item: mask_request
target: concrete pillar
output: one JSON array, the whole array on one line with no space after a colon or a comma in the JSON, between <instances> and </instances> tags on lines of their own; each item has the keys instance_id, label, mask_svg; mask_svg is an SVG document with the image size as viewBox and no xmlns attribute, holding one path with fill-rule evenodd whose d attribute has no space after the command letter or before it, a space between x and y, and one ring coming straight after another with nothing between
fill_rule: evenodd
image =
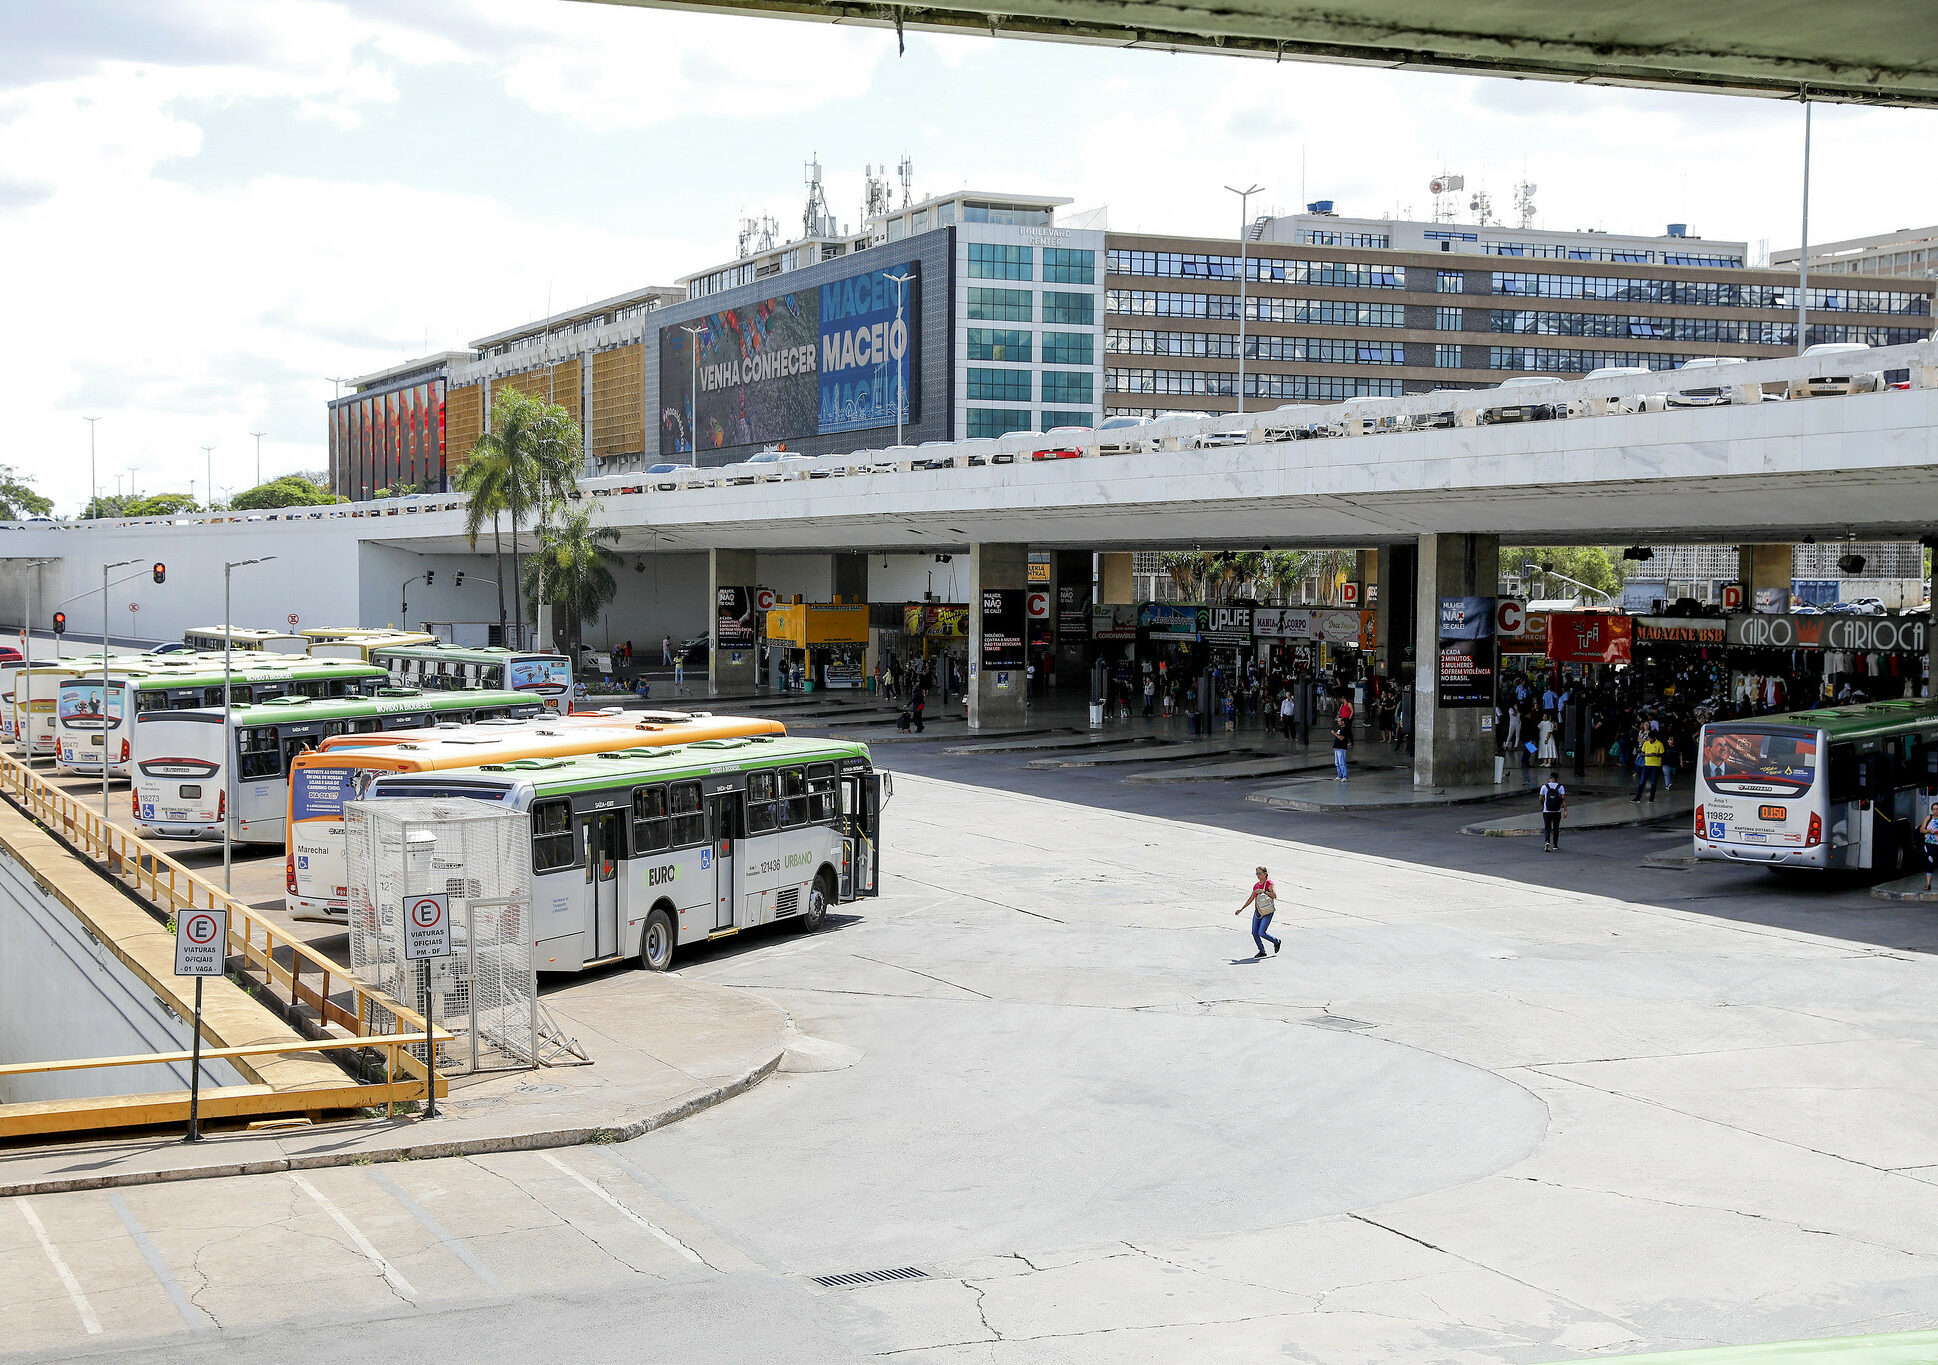
<instances>
[{"instance_id":1,"label":"concrete pillar","mask_svg":"<svg viewBox=\"0 0 1938 1365\"><path fill-rule=\"evenodd\" d=\"M1133 555L1129 553L1102 553L1097 556L1098 564L1097 572L1100 604L1116 605L1134 603Z\"/></svg>"},{"instance_id":2,"label":"concrete pillar","mask_svg":"<svg viewBox=\"0 0 1938 1365\"><path fill-rule=\"evenodd\" d=\"M1417 618L1416 587L1417 548L1414 544L1382 545L1377 552L1378 611L1377 630L1377 664L1381 673L1404 681L1414 660L1415 622Z\"/></svg>"},{"instance_id":3,"label":"concrete pillar","mask_svg":"<svg viewBox=\"0 0 1938 1365\"><path fill-rule=\"evenodd\" d=\"M723 591L731 591L730 602L739 601L741 610L752 614L751 599L757 585L757 555L753 550L715 550L709 551L709 692L717 693L724 689L751 689L757 681L758 651L751 638L738 645L723 646L720 637L720 618ZM749 615L749 620L758 635L758 625Z\"/></svg>"},{"instance_id":4,"label":"concrete pillar","mask_svg":"<svg viewBox=\"0 0 1938 1365\"><path fill-rule=\"evenodd\" d=\"M969 641L968 725L972 728L1020 728L1026 721L1026 672L1020 653L1013 667L992 668L987 665L983 626L986 610L1002 601L1017 635L1026 639L1025 596L1028 590L1028 547L1021 544L975 544L970 550ZM1001 600L985 595L1003 593Z\"/></svg>"},{"instance_id":5,"label":"concrete pillar","mask_svg":"<svg viewBox=\"0 0 1938 1365\"><path fill-rule=\"evenodd\" d=\"M846 604L868 604L868 556L864 553L838 553L833 556L832 571L832 594Z\"/></svg>"},{"instance_id":6,"label":"concrete pillar","mask_svg":"<svg viewBox=\"0 0 1938 1365\"><path fill-rule=\"evenodd\" d=\"M1093 555L1087 551L1060 551L1055 554L1053 566L1056 677L1059 689L1079 690L1086 686L1085 661L1088 639L1089 607L1093 599ZM1065 613L1083 620L1081 628L1065 629Z\"/></svg>"},{"instance_id":7,"label":"concrete pillar","mask_svg":"<svg viewBox=\"0 0 1938 1365\"><path fill-rule=\"evenodd\" d=\"M1738 547L1739 566L1738 575L1744 586L1745 608L1751 610L1758 610L1758 589L1780 592L1779 604L1771 610L1778 612L1788 612L1793 575L1793 546L1786 544L1745 544Z\"/></svg>"},{"instance_id":8,"label":"concrete pillar","mask_svg":"<svg viewBox=\"0 0 1938 1365\"><path fill-rule=\"evenodd\" d=\"M1485 705L1455 707L1439 705L1438 684L1440 600L1447 597L1495 597L1498 583L1499 537L1461 534L1424 534L1418 538L1415 709L1415 786L1442 787L1491 783L1496 736L1481 729L1482 719L1492 717L1491 686ZM1490 636L1483 651L1492 672L1495 655Z\"/></svg>"}]
</instances>

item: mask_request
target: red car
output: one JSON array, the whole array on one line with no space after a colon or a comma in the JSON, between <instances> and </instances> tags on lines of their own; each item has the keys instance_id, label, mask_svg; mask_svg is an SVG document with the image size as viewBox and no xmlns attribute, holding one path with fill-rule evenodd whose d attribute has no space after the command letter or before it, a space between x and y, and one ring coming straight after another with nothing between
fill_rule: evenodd
<instances>
[{"instance_id":1,"label":"red car","mask_svg":"<svg viewBox=\"0 0 1938 1365\"><path fill-rule=\"evenodd\" d=\"M1045 446L1032 451L1031 460L1075 459L1083 457L1083 445L1096 439L1092 428L1079 426L1054 427L1044 433Z\"/></svg>"}]
</instances>

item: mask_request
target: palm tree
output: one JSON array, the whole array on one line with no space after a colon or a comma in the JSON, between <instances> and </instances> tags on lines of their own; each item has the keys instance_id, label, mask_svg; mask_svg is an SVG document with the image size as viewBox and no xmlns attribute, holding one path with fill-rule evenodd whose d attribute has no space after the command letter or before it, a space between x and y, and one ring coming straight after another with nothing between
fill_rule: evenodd
<instances>
[{"instance_id":1,"label":"palm tree","mask_svg":"<svg viewBox=\"0 0 1938 1365\"><path fill-rule=\"evenodd\" d=\"M480 511L476 498L487 496L510 518L514 583L526 579L520 564L520 532L525 515L536 510L542 528L551 507L564 504L573 490L584 441L580 429L563 407L506 387L494 396L490 428L472 451L467 466L484 465L472 478L476 481L473 506L467 510L467 528L482 525L483 516L496 513L487 501ZM521 608L518 635L522 643L525 621Z\"/></svg>"},{"instance_id":2,"label":"palm tree","mask_svg":"<svg viewBox=\"0 0 1938 1365\"><path fill-rule=\"evenodd\" d=\"M576 508L560 507L557 525L540 524L538 531L539 548L525 565L523 587L530 610L535 614L538 603L548 601L565 610L572 658L576 665L584 622L598 615L617 596L617 581L613 571L622 563L621 557L606 546L618 542L619 532L608 526L594 526L598 502Z\"/></svg>"},{"instance_id":3,"label":"palm tree","mask_svg":"<svg viewBox=\"0 0 1938 1365\"><path fill-rule=\"evenodd\" d=\"M492 528L497 585L499 637L501 643L509 644L504 587L503 552L500 534L500 517L507 507L503 484L501 462L491 458L477 458L475 454L459 468L451 483L455 490L467 495L465 533L474 551L484 522L488 516Z\"/></svg>"}]
</instances>

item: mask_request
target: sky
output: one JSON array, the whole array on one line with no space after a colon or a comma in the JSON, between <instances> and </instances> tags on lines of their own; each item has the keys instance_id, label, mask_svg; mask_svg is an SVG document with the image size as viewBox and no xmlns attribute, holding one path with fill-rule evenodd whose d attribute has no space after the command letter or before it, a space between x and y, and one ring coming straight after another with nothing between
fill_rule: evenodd
<instances>
[{"instance_id":1,"label":"sky","mask_svg":"<svg viewBox=\"0 0 1938 1365\"><path fill-rule=\"evenodd\" d=\"M1658 232L1672 220L1705 237L1793 247L1800 233L1801 111L1791 103L910 33L902 56L890 31L545 0L0 0L0 362L16 411L1 458L70 514L89 497L89 417L94 417L100 490L160 491L233 492L255 484L258 431L263 477L325 467L324 406L341 379L732 258L738 219L764 213L799 231L803 164L818 157L835 217L856 224L865 166L913 158L917 195L964 187L1068 196L1116 229L1223 235L1239 226L1228 184L1262 183L1267 212L1330 197L1346 215L1429 212L1428 179L1453 170L1504 208L1518 179L1537 183L1538 226ZM1938 186L1921 173L1938 138L1938 112L1822 106L1815 112L1811 238L1828 240L1938 222Z\"/></svg>"}]
</instances>

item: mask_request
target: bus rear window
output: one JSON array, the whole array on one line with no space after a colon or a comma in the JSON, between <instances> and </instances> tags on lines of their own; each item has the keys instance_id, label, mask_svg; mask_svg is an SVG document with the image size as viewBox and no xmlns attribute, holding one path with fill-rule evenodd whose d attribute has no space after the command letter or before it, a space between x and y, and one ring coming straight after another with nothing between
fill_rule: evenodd
<instances>
[{"instance_id":1,"label":"bus rear window","mask_svg":"<svg viewBox=\"0 0 1938 1365\"><path fill-rule=\"evenodd\" d=\"M1719 793L1797 795L1809 789L1817 779L1818 749L1815 731L1736 730L1712 726L1706 731L1702 761L1703 775L1709 787Z\"/></svg>"}]
</instances>

